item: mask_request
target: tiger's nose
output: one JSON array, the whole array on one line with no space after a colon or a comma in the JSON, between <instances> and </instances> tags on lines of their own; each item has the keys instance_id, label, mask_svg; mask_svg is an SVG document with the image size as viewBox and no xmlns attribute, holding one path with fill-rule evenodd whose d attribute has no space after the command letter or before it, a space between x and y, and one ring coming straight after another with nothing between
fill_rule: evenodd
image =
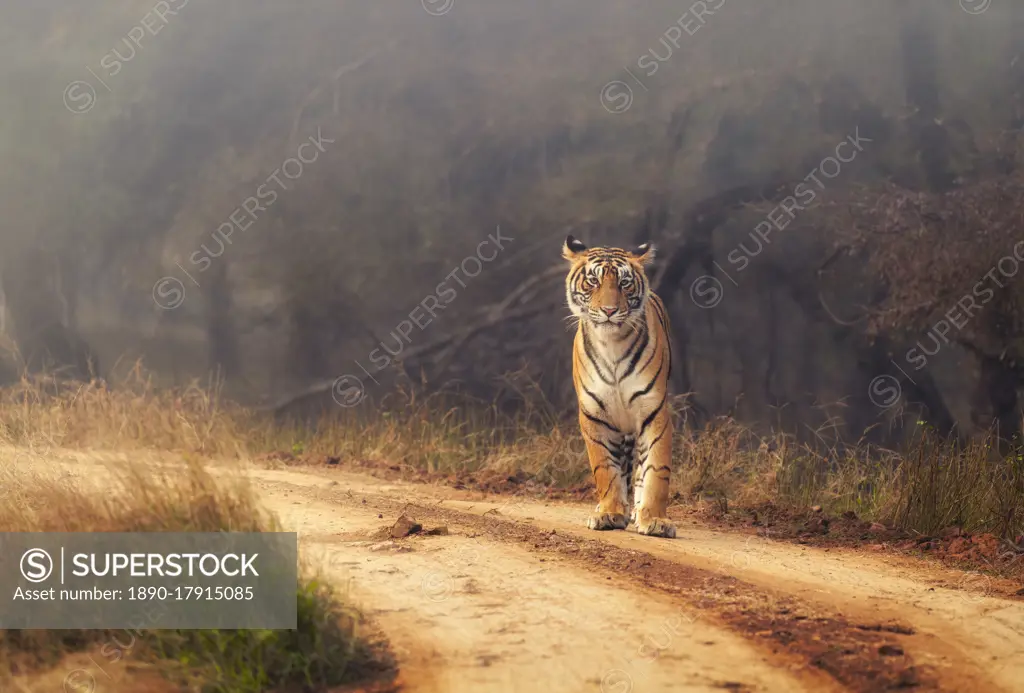
<instances>
[{"instance_id":1,"label":"tiger's nose","mask_svg":"<svg viewBox=\"0 0 1024 693\"><path fill-rule=\"evenodd\" d=\"M617 306L602 306L602 309L605 314L610 317L619 311Z\"/></svg>"}]
</instances>

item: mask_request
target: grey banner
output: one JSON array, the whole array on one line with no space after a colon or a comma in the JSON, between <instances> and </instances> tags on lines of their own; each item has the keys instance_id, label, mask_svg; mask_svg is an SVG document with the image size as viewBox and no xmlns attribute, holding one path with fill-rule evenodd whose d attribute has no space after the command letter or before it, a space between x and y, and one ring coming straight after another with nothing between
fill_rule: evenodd
<instances>
[{"instance_id":1,"label":"grey banner","mask_svg":"<svg viewBox=\"0 0 1024 693\"><path fill-rule=\"evenodd\" d=\"M0 629L223 629L228 628L295 629L297 618L297 534L276 533L0 533Z\"/></svg>"}]
</instances>

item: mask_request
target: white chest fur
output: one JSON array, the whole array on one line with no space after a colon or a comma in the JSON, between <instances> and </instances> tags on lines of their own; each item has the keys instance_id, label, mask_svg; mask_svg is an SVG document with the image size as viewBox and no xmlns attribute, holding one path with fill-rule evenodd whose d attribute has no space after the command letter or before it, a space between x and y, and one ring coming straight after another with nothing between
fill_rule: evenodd
<instances>
[{"instance_id":1,"label":"white chest fur","mask_svg":"<svg viewBox=\"0 0 1024 693\"><path fill-rule=\"evenodd\" d=\"M622 432L636 433L649 410L658 403L658 395L654 392L642 393L651 377L642 366L652 358L655 345L649 333L630 327L617 330L595 328L586 335L588 351L597 371L586 385L604 405L601 416Z\"/></svg>"}]
</instances>

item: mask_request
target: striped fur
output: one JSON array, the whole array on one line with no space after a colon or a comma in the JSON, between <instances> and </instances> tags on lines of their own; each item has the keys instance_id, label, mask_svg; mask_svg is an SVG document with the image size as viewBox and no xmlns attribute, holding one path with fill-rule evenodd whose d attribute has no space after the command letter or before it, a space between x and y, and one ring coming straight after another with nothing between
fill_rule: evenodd
<instances>
[{"instance_id":1,"label":"striped fur","mask_svg":"<svg viewBox=\"0 0 1024 693\"><path fill-rule=\"evenodd\" d=\"M666 516L671 468L673 430L667 396L672 364L669 323L662 301L652 292L643 267L653 259L654 250L648 243L632 251L602 247L589 249L571 236L567 237L562 256L572 264L566 280L566 300L578 324L573 353L573 377L579 405L579 420L598 494L598 505L586 524L594 530L623 529L632 522L639 533L674 538L676 529Z\"/></svg>"}]
</instances>

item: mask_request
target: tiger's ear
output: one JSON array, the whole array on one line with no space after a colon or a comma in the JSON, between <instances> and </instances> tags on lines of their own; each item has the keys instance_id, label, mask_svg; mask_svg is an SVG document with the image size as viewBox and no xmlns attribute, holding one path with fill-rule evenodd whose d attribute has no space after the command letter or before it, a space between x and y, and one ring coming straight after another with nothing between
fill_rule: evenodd
<instances>
[{"instance_id":1,"label":"tiger's ear","mask_svg":"<svg viewBox=\"0 0 1024 693\"><path fill-rule=\"evenodd\" d=\"M571 261L576 260L579 254L586 251L587 247L583 243L576 239L572 235L568 235L565 241L562 252L563 259L564 258Z\"/></svg>"},{"instance_id":2,"label":"tiger's ear","mask_svg":"<svg viewBox=\"0 0 1024 693\"><path fill-rule=\"evenodd\" d=\"M638 246L633 250L631 252L633 259L639 261L641 265L648 265L655 257L656 253L656 249L651 243L647 242Z\"/></svg>"}]
</instances>

